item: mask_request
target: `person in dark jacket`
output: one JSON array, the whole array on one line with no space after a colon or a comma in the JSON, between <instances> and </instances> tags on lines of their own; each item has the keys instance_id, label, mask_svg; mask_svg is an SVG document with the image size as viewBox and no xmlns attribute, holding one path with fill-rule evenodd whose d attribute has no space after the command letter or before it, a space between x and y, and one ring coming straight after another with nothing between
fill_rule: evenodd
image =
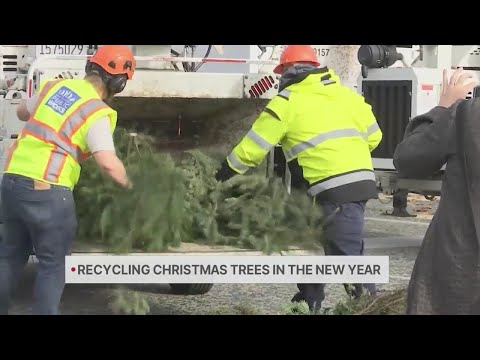
<instances>
[{"instance_id":1,"label":"person in dark jacket","mask_svg":"<svg viewBox=\"0 0 480 360\"><path fill-rule=\"evenodd\" d=\"M465 100L466 96L475 86L472 75L459 68L449 79L445 71L439 105L427 113L416 117L408 125L405 138L398 146L394 155L394 164L398 171L409 177L426 177L436 173L446 164L442 185L440 204L425 235L420 251L415 263L408 289L407 314L436 315L461 314L480 314L480 259L478 251L480 247L480 184L476 184L480 178L480 98Z\"/></svg>"}]
</instances>

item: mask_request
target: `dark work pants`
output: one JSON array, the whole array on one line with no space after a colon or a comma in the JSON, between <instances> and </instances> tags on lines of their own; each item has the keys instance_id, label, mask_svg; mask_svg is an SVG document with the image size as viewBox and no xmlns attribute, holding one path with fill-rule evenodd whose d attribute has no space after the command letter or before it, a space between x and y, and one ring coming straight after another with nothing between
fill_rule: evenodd
<instances>
[{"instance_id":1,"label":"dark work pants","mask_svg":"<svg viewBox=\"0 0 480 360\"><path fill-rule=\"evenodd\" d=\"M65 256L71 254L71 248L76 232L77 224L73 194L67 187L54 186L46 190L34 190L33 180L23 177L9 174L5 174L2 182L1 191L4 232L3 239L0 243L0 314L7 314L12 295L17 286L23 270L33 249L38 260L36 277L33 294L33 314L42 315L59 315L59 305L64 288L65 280Z\"/></svg>"},{"instance_id":2,"label":"dark work pants","mask_svg":"<svg viewBox=\"0 0 480 360\"><path fill-rule=\"evenodd\" d=\"M338 256L349 255L358 256L364 254L364 241L363 237L364 221L364 214L366 202L355 202L343 204L321 203L319 205L323 210L325 218L334 213L338 206L339 210L325 226L324 231L324 236L327 244L325 251L325 255ZM325 284L298 284L299 294L294 298L296 301L305 300L311 309L317 310L321 308L321 304L325 297ZM366 284L365 287L370 293L375 293L375 284ZM356 288L362 288L362 284L356 284Z\"/></svg>"}]
</instances>

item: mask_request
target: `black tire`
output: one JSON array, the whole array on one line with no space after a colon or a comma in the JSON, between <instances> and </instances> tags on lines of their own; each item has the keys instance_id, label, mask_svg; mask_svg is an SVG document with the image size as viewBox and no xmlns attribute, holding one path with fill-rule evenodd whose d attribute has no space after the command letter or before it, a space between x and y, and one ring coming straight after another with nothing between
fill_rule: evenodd
<instances>
[{"instance_id":1,"label":"black tire","mask_svg":"<svg viewBox=\"0 0 480 360\"><path fill-rule=\"evenodd\" d=\"M171 289L174 294L185 295L201 295L205 294L209 292L213 286L213 284L170 284Z\"/></svg>"}]
</instances>

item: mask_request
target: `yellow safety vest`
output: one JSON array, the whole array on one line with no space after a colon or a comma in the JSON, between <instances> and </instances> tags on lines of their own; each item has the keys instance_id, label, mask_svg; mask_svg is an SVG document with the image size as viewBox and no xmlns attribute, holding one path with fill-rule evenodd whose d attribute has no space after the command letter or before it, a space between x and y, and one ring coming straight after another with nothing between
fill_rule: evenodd
<instances>
[{"instance_id":1,"label":"yellow safety vest","mask_svg":"<svg viewBox=\"0 0 480 360\"><path fill-rule=\"evenodd\" d=\"M370 105L365 102L363 97L347 87L340 84L340 80L331 69L323 68L315 70L303 79L287 87L271 100L256 120L248 133L226 158L229 166L239 174L243 174L250 168L259 165L265 157L277 144L281 145L289 167L294 164L300 167L304 179L308 185L308 193L313 197L348 184L369 182L368 189L360 186L352 191L376 193L376 185L372 162L371 153L378 145L383 137ZM353 200L362 197L352 196Z\"/></svg>"},{"instance_id":2,"label":"yellow safety vest","mask_svg":"<svg viewBox=\"0 0 480 360\"><path fill-rule=\"evenodd\" d=\"M73 190L80 176L80 162L89 156L89 151L86 141L86 135L89 128L95 121L102 117L109 116L112 134L116 126L117 113L102 101L95 89L88 81L76 79L50 81L43 86L40 92L37 106L21 132L7 159L5 173L17 174L48 183L64 186Z\"/></svg>"}]
</instances>

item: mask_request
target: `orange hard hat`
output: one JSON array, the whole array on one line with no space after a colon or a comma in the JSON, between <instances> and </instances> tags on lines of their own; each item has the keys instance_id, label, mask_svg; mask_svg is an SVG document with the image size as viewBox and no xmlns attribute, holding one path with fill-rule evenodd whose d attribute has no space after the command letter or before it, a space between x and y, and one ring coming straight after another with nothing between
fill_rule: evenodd
<instances>
[{"instance_id":1,"label":"orange hard hat","mask_svg":"<svg viewBox=\"0 0 480 360\"><path fill-rule=\"evenodd\" d=\"M310 63L316 66L320 65L318 58L314 50L311 46L307 45L288 45L281 54L280 61L279 65L273 69L274 73L279 74L282 72L284 65L291 63L299 62Z\"/></svg>"},{"instance_id":2,"label":"orange hard hat","mask_svg":"<svg viewBox=\"0 0 480 360\"><path fill-rule=\"evenodd\" d=\"M126 74L128 79L131 80L135 71L136 61L130 48L125 45L101 45L94 55L89 60L89 62L96 64L106 71L108 73L112 75L117 75Z\"/></svg>"}]
</instances>

